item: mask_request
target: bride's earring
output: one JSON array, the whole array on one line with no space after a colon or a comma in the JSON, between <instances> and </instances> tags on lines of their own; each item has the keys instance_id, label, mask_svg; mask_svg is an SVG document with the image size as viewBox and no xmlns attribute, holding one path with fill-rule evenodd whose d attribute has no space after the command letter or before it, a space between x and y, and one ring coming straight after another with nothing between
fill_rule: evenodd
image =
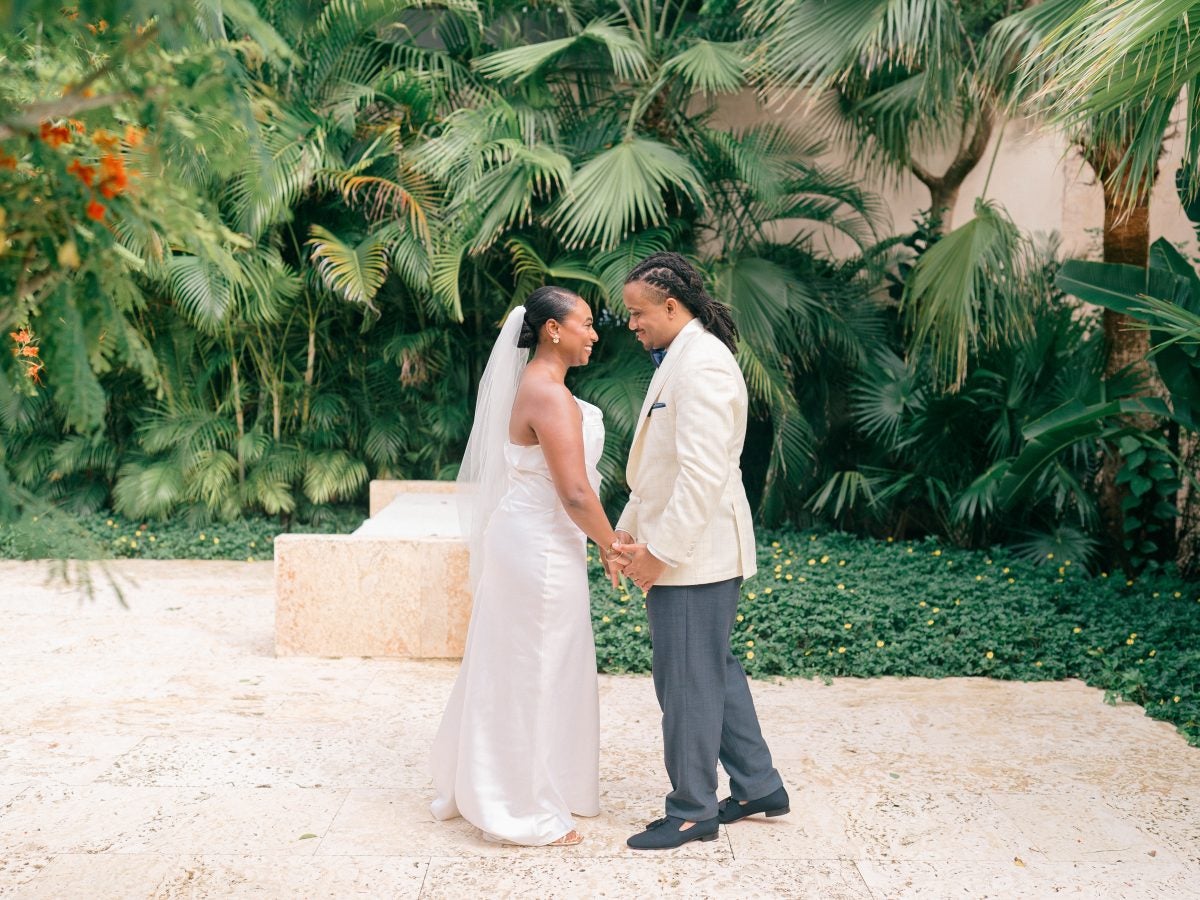
<instances>
[{"instance_id":1,"label":"bride's earring","mask_svg":"<svg viewBox=\"0 0 1200 900\"><path fill-rule=\"evenodd\" d=\"M560 343L560 338L556 335L552 337L552 341L555 345L556 344Z\"/></svg>"}]
</instances>

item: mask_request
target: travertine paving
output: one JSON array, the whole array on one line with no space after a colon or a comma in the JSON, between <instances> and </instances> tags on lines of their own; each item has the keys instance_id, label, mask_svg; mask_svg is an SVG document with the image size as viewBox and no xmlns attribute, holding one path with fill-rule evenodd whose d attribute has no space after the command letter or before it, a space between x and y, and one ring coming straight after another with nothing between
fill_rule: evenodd
<instances>
[{"instance_id":1,"label":"travertine paving","mask_svg":"<svg viewBox=\"0 0 1200 900\"><path fill-rule=\"evenodd\" d=\"M517 849L487 844L463 820L437 824L426 813L431 791L422 764L455 673L455 663L273 657L272 564L126 561L115 566L131 608L124 610L105 592L92 604L42 583L44 566L0 562L0 896L39 898L364 897L769 897L824 898L961 897L1200 898L1200 751L1132 705L1106 706L1100 692L1076 682L1031 685L971 679L753 683L763 725L794 800L790 817L749 821L724 829L720 840L651 856L626 849L623 838L660 813L666 778L659 756L658 714L648 677L603 677L602 815L581 823L587 840L575 849Z\"/></svg>"}]
</instances>

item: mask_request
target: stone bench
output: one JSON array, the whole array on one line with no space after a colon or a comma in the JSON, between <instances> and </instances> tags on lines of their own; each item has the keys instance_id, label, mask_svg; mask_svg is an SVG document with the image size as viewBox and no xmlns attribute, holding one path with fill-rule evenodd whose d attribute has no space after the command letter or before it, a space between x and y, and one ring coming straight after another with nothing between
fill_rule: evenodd
<instances>
[{"instance_id":1,"label":"stone bench","mask_svg":"<svg viewBox=\"0 0 1200 900\"><path fill-rule=\"evenodd\" d=\"M370 518L351 535L279 534L274 543L276 602L275 652L279 656L458 658L463 653L471 604L468 586L468 552L461 534L453 482L419 481L373 481L370 486Z\"/></svg>"}]
</instances>

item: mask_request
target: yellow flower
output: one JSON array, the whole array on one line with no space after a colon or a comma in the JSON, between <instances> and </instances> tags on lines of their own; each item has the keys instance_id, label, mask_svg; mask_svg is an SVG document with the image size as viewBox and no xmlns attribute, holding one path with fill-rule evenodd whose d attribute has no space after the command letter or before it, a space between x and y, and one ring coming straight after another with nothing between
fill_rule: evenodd
<instances>
[{"instance_id":1,"label":"yellow flower","mask_svg":"<svg viewBox=\"0 0 1200 900\"><path fill-rule=\"evenodd\" d=\"M757 594L753 592L749 592L746 596L748 600L752 600L756 599Z\"/></svg>"},{"instance_id":2,"label":"yellow flower","mask_svg":"<svg viewBox=\"0 0 1200 900\"><path fill-rule=\"evenodd\" d=\"M914 551L912 547L908 547L906 552L911 555Z\"/></svg>"},{"instance_id":3,"label":"yellow flower","mask_svg":"<svg viewBox=\"0 0 1200 900\"><path fill-rule=\"evenodd\" d=\"M985 558L984 562L985 562L986 565L992 565L994 561L990 558Z\"/></svg>"},{"instance_id":4,"label":"yellow flower","mask_svg":"<svg viewBox=\"0 0 1200 900\"><path fill-rule=\"evenodd\" d=\"M106 523L109 527L114 525L114 521L112 519L108 519L107 518Z\"/></svg>"},{"instance_id":5,"label":"yellow flower","mask_svg":"<svg viewBox=\"0 0 1200 900\"><path fill-rule=\"evenodd\" d=\"M918 606L922 608L926 607L927 605L926 601L919 601Z\"/></svg>"},{"instance_id":6,"label":"yellow flower","mask_svg":"<svg viewBox=\"0 0 1200 900\"><path fill-rule=\"evenodd\" d=\"M605 623L610 623L611 621L610 617L606 615L602 617L602 622Z\"/></svg>"},{"instance_id":7,"label":"yellow flower","mask_svg":"<svg viewBox=\"0 0 1200 900\"><path fill-rule=\"evenodd\" d=\"M254 561L254 557L252 556L248 556L246 560L248 562L252 562Z\"/></svg>"},{"instance_id":8,"label":"yellow flower","mask_svg":"<svg viewBox=\"0 0 1200 900\"><path fill-rule=\"evenodd\" d=\"M1039 668L1043 666L1043 664L1041 661L1037 661L1034 663L1035 667L1039 667Z\"/></svg>"},{"instance_id":9,"label":"yellow flower","mask_svg":"<svg viewBox=\"0 0 1200 900\"><path fill-rule=\"evenodd\" d=\"M753 659L755 655L753 651L747 651L746 655L745 653L745 657L748 661L749 660Z\"/></svg>"},{"instance_id":10,"label":"yellow flower","mask_svg":"<svg viewBox=\"0 0 1200 900\"><path fill-rule=\"evenodd\" d=\"M986 658L990 660L993 659L994 655L993 651L988 650L985 654Z\"/></svg>"},{"instance_id":11,"label":"yellow flower","mask_svg":"<svg viewBox=\"0 0 1200 900\"><path fill-rule=\"evenodd\" d=\"M1126 586L1133 586L1134 584L1134 580L1127 580L1126 582Z\"/></svg>"},{"instance_id":12,"label":"yellow flower","mask_svg":"<svg viewBox=\"0 0 1200 900\"><path fill-rule=\"evenodd\" d=\"M1081 633L1082 629L1081 627L1077 626L1073 628L1073 634L1077 634Z\"/></svg>"},{"instance_id":13,"label":"yellow flower","mask_svg":"<svg viewBox=\"0 0 1200 900\"><path fill-rule=\"evenodd\" d=\"M955 606L959 606L961 603L961 598L957 598L953 601Z\"/></svg>"},{"instance_id":14,"label":"yellow flower","mask_svg":"<svg viewBox=\"0 0 1200 900\"><path fill-rule=\"evenodd\" d=\"M753 648L754 646L754 641L752 640L746 640L745 645L749 648Z\"/></svg>"},{"instance_id":15,"label":"yellow flower","mask_svg":"<svg viewBox=\"0 0 1200 900\"><path fill-rule=\"evenodd\" d=\"M774 548L779 548L781 544L777 541L773 541L771 545Z\"/></svg>"},{"instance_id":16,"label":"yellow flower","mask_svg":"<svg viewBox=\"0 0 1200 900\"><path fill-rule=\"evenodd\" d=\"M781 572L782 568L782 566L780 565L776 565L773 570L777 573Z\"/></svg>"},{"instance_id":17,"label":"yellow flower","mask_svg":"<svg viewBox=\"0 0 1200 900\"><path fill-rule=\"evenodd\" d=\"M975 579L977 582L981 582L983 580L983 576L979 575L975 575Z\"/></svg>"},{"instance_id":18,"label":"yellow flower","mask_svg":"<svg viewBox=\"0 0 1200 900\"><path fill-rule=\"evenodd\" d=\"M838 583L837 585L837 589L840 590L845 590L845 584L843 583Z\"/></svg>"},{"instance_id":19,"label":"yellow flower","mask_svg":"<svg viewBox=\"0 0 1200 900\"><path fill-rule=\"evenodd\" d=\"M844 566L846 565L846 561L844 560L839 560L838 565L839 566Z\"/></svg>"},{"instance_id":20,"label":"yellow flower","mask_svg":"<svg viewBox=\"0 0 1200 900\"><path fill-rule=\"evenodd\" d=\"M156 542L156 536L154 535L150 535L149 538L148 538L150 542Z\"/></svg>"},{"instance_id":21,"label":"yellow flower","mask_svg":"<svg viewBox=\"0 0 1200 900\"><path fill-rule=\"evenodd\" d=\"M637 633L640 633L642 629L643 628L639 625L635 625L633 630Z\"/></svg>"},{"instance_id":22,"label":"yellow flower","mask_svg":"<svg viewBox=\"0 0 1200 900\"><path fill-rule=\"evenodd\" d=\"M1181 597L1182 596L1180 592L1176 591L1175 593L1174 591L1173 597L1177 599Z\"/></svg>"},{"instance_id":23,"label":"yellow flower","mask_svg":"<svg viewBox=\"0 0 1200 900\"><path fill-rule=\"evenodd\" d=\"M852 623L847 622L843 625L844 629L849 630L853 628Z\"/></svg>"},{"instance_id":24,"label":"yellow flower","mask_svg":"<svg viewBox=\"0 0 1200 900\"><path fill-rule=\"evenodd\" d=\"M1136 639L1138 635L1136 634L1138 633L1131 633L1130 636L1132 639Z\"/></svg>"},{"instance_id":25,"label":"yellow flower","mask_svg":"<svg viewBox=\"0 0 1200 900\"><path fill-rule=\"evenodd\" d=\"M813 558L811 558L807 560L807 565L811 566L815 566L817 561Z\"/></svg>"},{"instance_id":26,"label":"yellow flower","mask_svg":"<svg viewBox=\"0 0 1200 900\"><path fill-rule=\"evenodd\" d=\"M786 582L787 581L791 581L793 580L793 576L791 573L787 573L785 577Z\"/></svg>"},{"instance_id":27,"label":"yellow flower","mask_svg":"<svg viewBox=\"0 0 1200 900\"><path fill-rule=\"evenodd\" d=\"M1150 650L1148 654L1149 657L1153 657L1156 656L1156 650Z\"/></svg>"},{"instance_id":28,"label":"yellow flower","mask_svg":"<svg viewBox=\"0 0 1200 900\"><path fill-rule=\"evenodd\" d=\"M1179 695L1175 695L1173 698L1173 702L1175 703L1179 703L1181 699Z\"/></svg>"},{"instance_id":29,"label":"yellow flower","mask_svg":"<svg viewBox=\"0 0 1200 900\"><path fill-rule=\"evenodd\" d=\"M933 625L935 620L931 619L930 619L926 621L927 626L931 626Z\"/></svg>"},{"instance_id":30,"label":"yellow flower","mask_svg":"<svg viewBox=\"0 0 1200 900\"><path fill-rule=\"evenodd\" d=\"M844 654L846 651L846 647L842 646L840 646L837 652L840 654Z\"/></svg>"},{"instance_id":31,"label":"yellow flower","mask_svg":"<svg viewBox=\"0 0 1200 900\"><path fill-rule=\"evenodd\" d=\"M942 552L940 549L938 549L934 551L933 550L932 555L936 557L940 557Z\"/></svg>"},{"instance_id":32,"label":"yellow flower","mask_svg":"<svg viewBox=\"0 0 1200 900\"><path fill-rule=\"evenodd\" d=\"M1005 574L1009 574L1011 568L1007 567L1003 567L1002 569L1002 573Z\"/></svg>"},{"instance_id":33,"label":"yellow flower","mask_svg":"<svg viewBox=\"0 0 1200 900\"><path fill-rule=\"evenodd\" d=\"M1101 577L1104 578L1108 578L1109 576L1107 572L1101 572Z\"/></svg>"},{"instance_id":34,"label":"yellow flower","mask_svg":"<svg viewBox=\"0 0 1200 900\"><path fill-rule=\"evenodd\" d=\"M740 622L744 621L744 615L742 614L738 614L736 618L736 622Z\"/></svg>"},{"instance_id":35,"label":"yellow flower","mask_svg":"<svg viewBox=\"0 0 1200 900\"><path fill-rule=\"evenodd\" d=\"M213 540L214 545L218 544L220 543L220 539L218 537L214 537Z\"/></svg>"},{"instance_id":36,"label":"yellow flower","mask_svg":"<svg viewBox=\"0 0 1200 900\"><path fill-rule=\"evenodd\" d=\"M829 562L830 557L827 555L820 557L820 562L821 564L825 564Z\"/></svg>"},{"instance_id":37,"label":"yellow flower","mask_svg":"<svg viewBox=\"0 0 1200 900\"><path fill-rule=\"evenodd\" d=\"M1046 559L1050 560L1054 559L1054 553L1051 552L1046 555Z\"/></svg>"},{"instance_id":38,"label":"yellow flower","mask_svg":"<svg viewBox=\"0 0 1200 900\"><path fill-rule=\"evenodd\" d=\"M932 608L932 612L936 614L940 612L940 608L936 606Z\"/></svg>"},{"instance_id":39,"label":"yellow flower","mask_svg":"<svg viewBox=\"0 0 1200 900\"><path fill-rule=\"evenodd\" d=\"M624 594L619 597L620 602L624 603L629 602L630 598L629 594Z\"/></svg>"},{"instance_id":40,"label":"yellow flower","mask_svg":"<svg viewBox=\"0 0 1200 900\"><path fill-rule=\"evenodd\" d=\"M789 558L788 558L784 560L784 565L789 566L793 565L793 559Z\"/></svg>"},{"instance_id":41,"label":"yellow flower","mask_svg":"<svg viewBox=\"0 0 1200 900\"><path fill-rule=\"evenodd\" d=\"M256 541L251 541L250 540L249 545L252 549L256 547Z\"/></svg>"},{"instance_id":42,"label":"yellow flower","mask_svg":"<svg viewBox=\"0 0 1200 900\"><path fill-rule=\"evenodd\" d=\"M205 541L206 537L205 533L200 533L199 536L199 540L201 541Z\"/></svg>"},{"instance_id":43,"label":"yellow flower","mask_svg":"<svg viewBox=\"0 0 1200 900\"><path fill-rule=\"evenodd\" d=\"M811 534L809 540L815 542L816 540L816 536Z\"/></svg>"},{"instance_id":44,"label":"yellow flower","mask_svg":"<svg viewBox=\"0 0 1200 900\"><path fill-rule=\"evenodd\" d=\"M768 587L764 589L763 593L767 595L771 594L772 592L772 588Z\"/></svg>"},{"instance_id":45,"label":"yellow flower","mask_svg":"<svg viewBox=\"0 0 1200 900\"><path fill-rule=\"evenodd\" d=\"M1152 593L1152 598L1158 598L1160 595L1158 591L1156 591Z\"/></svg>"},{"instance_id":46,"label":"yellow flower","mask_svg":"<svg viewBox=\"0 0 1200 900\"><path fill-rule=\"evenodd\" d=\"M892 543L894 542L894 538L892 536L888 536L886 539L887 544L888 543Z\"/></svg>"},{"instance_id":47,"label":"yellow flower","mask_svg":"<svg viewBox=\"0 0 1200 900\"><path fill-rule=\"evenodd\" d=\"M1007 580L1008 583L1011 584L1015 583L1015 579L1010 577Z\"/></svg>"},{"instance_id":48,"label":"yellow flower","mask_svg":"<svg viewBox=\"0 0 1200 900\"><path fill-rule=\"evenodd\" d=\"M1064 562L1064 566L1069 566L1073 563L1069 560L1065 560Z\"/></svg>"},{"instance_id":49,"label":"yellow flower","mask_svg":"<svg viewBox=\"0 0 1200 900\"><path fill-rule=\"evenodd\" d=\"M876 642L876 646L877 648L881 648L885 646L885 641L881 640L877 640Z\"/></svg>"},{"instance_id":50,"label":"yellow flower","mask_svg":"<svg viewBox=\"0 0 1200 900\"><path fill-rule=\"evenodd\" d=\"M806 577L802 576L797 577L797 581L803 583L807 581ZM790 575L789 578L791 577Z\"/></svg>"},{"instance_id":51,"label":"yellow flower","mask_svg":"<svg viewBox=\"0 0 1200 900\"><path fill-rule=\"evenodd\" d=\"M137 546L137 541L132 539L129 543L131 548L136 548Z\"/></svg>"},{"instance_id":52,"label":"yellow flower","mask_svg":"<svg viewBox=\"0 0 1200 900\"><path fill-rule=\"evenodd\" d=\"M1133 638L1129 638L1124 642L1128 645L1132 645L1135 642Z\"/></svg>"}]
</instances>

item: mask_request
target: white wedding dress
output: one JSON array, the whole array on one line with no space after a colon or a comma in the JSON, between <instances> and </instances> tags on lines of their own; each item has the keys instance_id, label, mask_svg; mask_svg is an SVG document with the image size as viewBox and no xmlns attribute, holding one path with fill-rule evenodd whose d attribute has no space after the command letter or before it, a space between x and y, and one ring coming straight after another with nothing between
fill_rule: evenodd
<instances>
[{"instance_id":1,"label":"white wedding dress","mask_svg":"<svg viewBox=\"0 0 1200 900\"><path fill-rule=\"evenodd\" d=\"M576 827L571 815L592 816L599 814L599 731L598 686L586 567L586 538L561 507L541 446L521 446L505 444L508 488L486 527L481 574L475 594L463 661L432 749L430 761L436 792L431 812L440 820L462 815L492 840L524 845L545 845ZM601 410L577 399L582 412L587 475L594 489L599 490L597 466L605 442Z\"/></svg>"}]
</instances>

